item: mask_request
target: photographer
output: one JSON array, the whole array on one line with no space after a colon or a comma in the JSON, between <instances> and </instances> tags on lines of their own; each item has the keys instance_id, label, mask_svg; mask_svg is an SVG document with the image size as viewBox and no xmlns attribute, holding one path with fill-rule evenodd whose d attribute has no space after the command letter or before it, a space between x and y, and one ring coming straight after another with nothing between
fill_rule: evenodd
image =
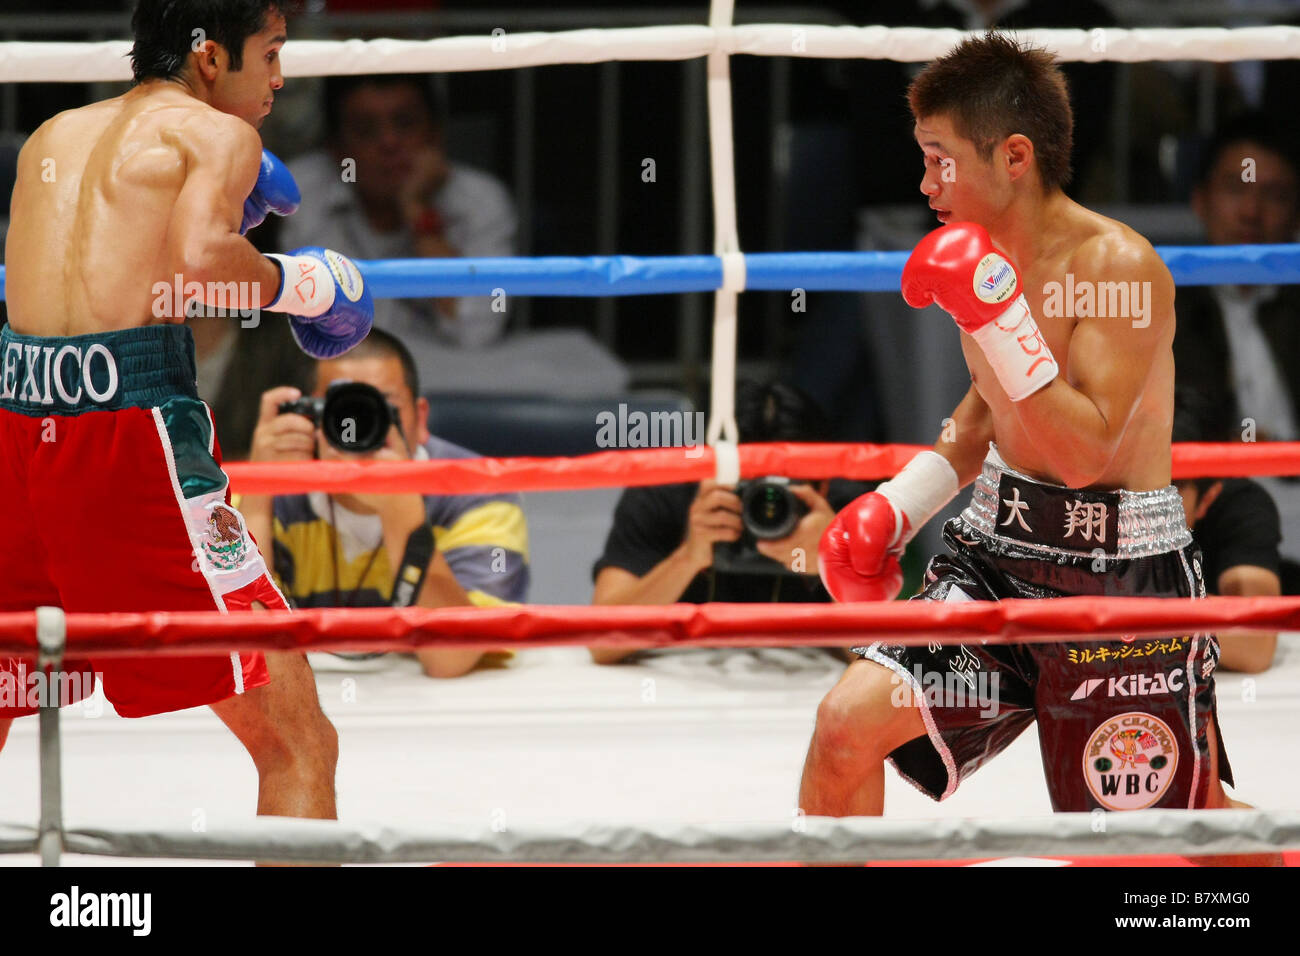
<instances>
[{"instance_id":1,"label":"photographer","mask_svg":"<svg viewBox=\"0 0 1300 956\"><path fill-rule=\"evenodd\" d=\"M291 604L297 607L420 607L483 606L524 601L528 582L526 523L517 494L440 495L355 493L331 495L315 492L301 495L244 496L240 508ZM415 368L408 350L392 336L376 329L350 353L317 364L313 397L303 398L296 388L282 387L264 392L250 454L251 461L355 460L397 461L477 457L473 453L429 434L427 400L420 397ZM486 656L478 650L425 650L416 652L426 674L433 677L455 677L469 672ZM362 451L368 437L378 447Z\"/></svg>"},{"instance_id":2,"label":"photographer","mask_svg":"<svg viewBox=\"0 0 1300 956\"><path fill-rule=\"evenodd\" d=\"M865 489L853 482L789 483L782 495L780 480L764 488L751 480L730 489L713 481L626 489L620 497L602 557L595 563L593 604L616 605L723 602L752 603L830 602L818 576L817 554L820 537L837 510ZM824 413L801 391L779 383L763 385L741 380L737 385L735 413L740 442L822 441L828 430ZM631 648L589 648L595 663L617 663L635 651ZM757 538L747 524L766 534L793 525L779 538Z\"/></svg>"}]
</instances>

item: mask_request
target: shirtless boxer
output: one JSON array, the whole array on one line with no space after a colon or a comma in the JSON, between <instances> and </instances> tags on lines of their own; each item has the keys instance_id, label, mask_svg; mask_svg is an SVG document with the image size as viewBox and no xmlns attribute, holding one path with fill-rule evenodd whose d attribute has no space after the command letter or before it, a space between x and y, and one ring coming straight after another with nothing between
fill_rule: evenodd
<instances>
[{"instance_id":1,"label":"shirtless boxer","mask_svg":"<svg viewBox=\"0 0 1300 956\"><path fill-rule=\"evenodd\" d=\"M258 130L283 82L277 57L285 39L285 18L275 0L228 0L218 3L141 0L133 16L135 86L125 95L60 114L39 127L21 151L6 247L9 322L0 337L0 500L5 503L5 546L0 551L0 611L57 605L70 612L285 608L239 513L231 507L210 411L197 397L192 335L155 283L200 283L206 304L286 312L303 350L319 357L336 356L365 337L374 309L355 266L339 254L314 248L276 257L262 256L242 234L271 212L287 214L297 207L296 186L278 161L262 151ZM319 705L311 672L302 654L230 654L68 661L64 668L101 673L105 694L123 716L134 717L209 704L251 754L259 776L258 813L333 819L337 737ZM237 284L238 299L221 302L208 283ZM33 711L22 706L0 711L0 743L12 718ZM31 674L34 662L10 661L0 667Z\"/></svg>"},{"instance_id":2,"label":"shirtless boxer","mask_svg":"<svg viewBox=\"0 0 1300 956\"><path fill-rule=\"evenodd\" d=\"M1170 438L1174 391L1174 284L1151 245L1129 227L1082 208L1066 196L1073 123L1064 79L1050 56L991 33L967 40L919 74L908 94L926 170L920 187L943 225L920 242L903 270L902 293L914 308L938 303L958 324L973 385L952 415L956 437L918 455L901 473L841 511L821 541L822 578L839 601L891 600L902 587L898 559L910 537L966 484L975 481L970 505L943 529L949 554L931 560L920 599L947 601L1074 595L1204 596L1199 562L1171 476ZM1009 646L946 643L906 647L878 643L865 648L821 704L801 783L800 806L808 815L863 815L883 812L885 759L932 799L942 800L1037 718L1049 795L1056 811L1229 806L1219 779L1233 782L1216 727L1213 672L1219 648L1210 635L1183 635L1164 639ZM1121 282L1143 299L1116 311L1085 307L1080 290ZM965 689L936 701L922 685ZM1069 281L1075 291L1067 309L1059 296Z\"/></svg>"}]
</instances>

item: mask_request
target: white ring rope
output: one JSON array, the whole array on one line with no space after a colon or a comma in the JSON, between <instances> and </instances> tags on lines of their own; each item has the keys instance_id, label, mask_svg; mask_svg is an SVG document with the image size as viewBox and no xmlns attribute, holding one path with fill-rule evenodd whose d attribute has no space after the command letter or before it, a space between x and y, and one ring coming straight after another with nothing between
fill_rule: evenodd
<instances>
[{"instance_id":1,"label":"white ring rope","mask_svg":"<svg viewBox=\"0 0 1300 956\"><path fill-rule=\"evenodd\" d=\"M395 72L458 72L505 69L558 64L692 59L713 54L885 59L920 63L942 55L968 34L959 30L899 27L757 24L720 27L686 25L447 37L428 40L290 40L281 56L286 77ZM1300 27L1267 26L1232 28L1053 29L1017 31L1019 37L1047 48L1063 61L1120 62L1198 60L1219 62L1300 58ZM85 82L130 80L129 40L84 42L0 42L0 82Z\"/></svg>"},{"instance_id":2,"label":"white ring rope","mask_svg":"<svg viewBox=\"0 0 1300 956\"><path fill-rule=\"evenodd\" d=\"M565 863L834 861L964 859L1007 856L1128 856L1144 854L1208 855L1271 852L1300 845L1300 813L1247 810L1151 810L1138 813L1068 813L1012 819L892 819L800 817L778 824L763 821L705 824L562 821L497 831L491 825L431 824L414 827L264 817L234 826L208 825L203 832L168 828L72 825L63 831L64 852L131 857L363 863L528 861ZM30 852L36 838L34 828L0 825L0 852Z\"/></svg>"},{"instance_id":3,"label":"white ring rope","mask_svg":"<svg viewBox=\"0 0 1300 956\"><path fill-rule=\"evenodd\" d=\"M734 414L735 371L736 366L738 298L744 287L744 259L739 244L736 207L730 59L726 52L716 49L707 58L707 100L710 136L710 155L715 232L714 253L722 259L723 285L715 293L711 374L710 418L706 432L706 442L711 445L726 443L733 446L740 440ZM735 0L711 0L710 26L719 33L731 26ZM721 484L733 484L739 477L738 452L733 456L729 447L727 453L718 455L716 477Z\"/></svg>"}]
</instances>

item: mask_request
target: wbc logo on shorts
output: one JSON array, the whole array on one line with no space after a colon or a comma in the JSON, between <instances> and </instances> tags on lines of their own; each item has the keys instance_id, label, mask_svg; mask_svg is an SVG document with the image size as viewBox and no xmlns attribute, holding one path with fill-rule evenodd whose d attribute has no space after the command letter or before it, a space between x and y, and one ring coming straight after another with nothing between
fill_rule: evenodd
<instances>
[{"instance_id":1,"label":"wbc logo on shorts","mask_svg":"<svg viewBox=\"0 0 1300 956\"><path fill-rule=\"evenodd\" d=\"M1148 713L1133 712L1118 715L1109 719L1091 734L1083 755L1083 772L1092 795L1103 807L1113 810L1131 810L1148 808L1158 802L1173 782L1178 762L1178 747L1173 731L1166 723Z\"/></svg>"}]
</instances>

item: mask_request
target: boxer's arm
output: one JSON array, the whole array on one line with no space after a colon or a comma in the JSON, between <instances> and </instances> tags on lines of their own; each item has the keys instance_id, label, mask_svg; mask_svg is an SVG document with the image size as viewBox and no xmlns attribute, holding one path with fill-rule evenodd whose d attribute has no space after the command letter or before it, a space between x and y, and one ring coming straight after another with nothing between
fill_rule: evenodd
<instances>
[{"instance_id":1,"label":"boxer's arm","mask_svg":"<svg viewBox=\"0 0 1300 956\"><path fill-rule=\"evenodd\" d=\"M245 201L257 181L261 160L261 141L256 131L240 119L207 113L180 128L187 163L186 178L175 203L168 231L169 275L181 275L183 283L199 283L206 293L219 287L221 301L204 301L208 304L247 310L261 307L274 299L280 284L280 270L240 234ZM235 283L235 294L231 296L229 283Z\"/></svg>"},{"instance_id":2,"label":"boxer's arm","mask_svg":"<svg viewBox=\"0 0 1300 956\"><path fill-rule=\"evenodd\" d=\"M1021 423L1066 486L1081 488L1096 483L1111 462L1143 394L1151 370L1161 351L1170 349L1174 328L1174 287L1171 275L1154 250L1143 240L1109 240L1086 243L1072 263L1076 287L1086 280L1101 290L1104 283L1125 283L1138 290L1145 305L1145 315L1138 316L1131 298L1129 316L1079 318L1069 341L1067 375L1059 375L1046 387L1013 405Z\"/></svg>"},{"instance_id":3,"label":"boxer's arm","mask_svg":"<svg viewBox=\"0 0 1300 956\"><path fill-rule=\"evenodd\" d=\"M963 487L976 479L987 454L989 445L995 438L992 413L972 382L971 387L951 415L951 424L946 424L932 449L948 461L956 473L959 487Z\"/></svg>"}]
</instances>

